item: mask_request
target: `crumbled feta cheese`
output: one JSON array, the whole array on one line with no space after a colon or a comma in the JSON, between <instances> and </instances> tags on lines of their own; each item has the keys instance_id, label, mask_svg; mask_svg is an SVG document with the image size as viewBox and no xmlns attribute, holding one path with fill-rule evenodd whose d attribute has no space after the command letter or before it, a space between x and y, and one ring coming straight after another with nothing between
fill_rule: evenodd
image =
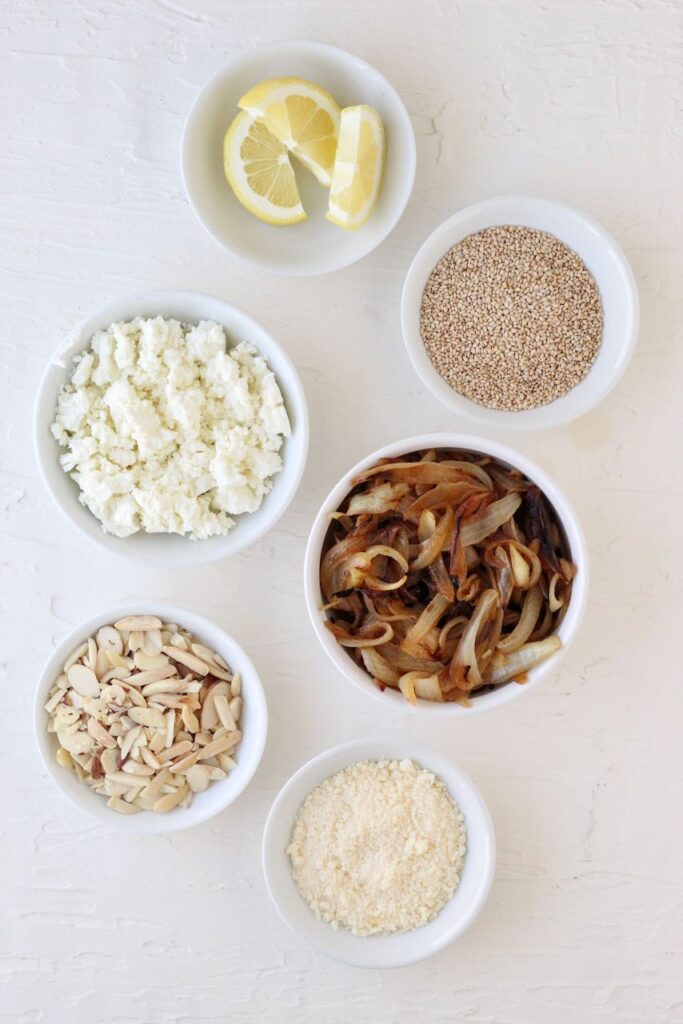
<instances>
[{"instance_id":1,"label":"crumbled feta cheese","mask_svg":"<svg viewBox=\"0 0 683 1024\"><path fill-rule=\"evenodd\" d=\"M137 531L182 533L198 539L226 533L234 524L233 516L258 509L283 464L279 452L291 429L278 384L266 361L245 341L228 350L224 328L208 320L192 327L160 317L115 324L93 336L90 350L78 357L72 377L59 394L52 434L65 451L59 461L81 488L80 499L101 522L105 530L123 538Z\"/></svg>"}]
</instances>

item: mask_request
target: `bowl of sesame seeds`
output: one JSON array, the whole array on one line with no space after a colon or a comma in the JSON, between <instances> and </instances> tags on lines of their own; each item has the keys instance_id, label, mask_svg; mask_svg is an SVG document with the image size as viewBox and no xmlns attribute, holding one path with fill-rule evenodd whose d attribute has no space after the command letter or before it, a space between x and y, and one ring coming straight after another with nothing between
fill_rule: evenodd
<instances>
[{"instance_id":1,"label":"bowl of sesame seeds","mask_svg":"<svg viewBox=\"0 0 683 1024\"><path fill-rule=\"evenodd\" d=\"M424 385L454 412L493 429L546 429L567 423L593 408L612 390L631 358L638 332L638 295L632 271L619 246L599 224L567 205L542 198L508 196L487 200L461 210L438 227L419 249L408 272L402 295L402 331L408 354Z\"/></svg>"}]
</instances>

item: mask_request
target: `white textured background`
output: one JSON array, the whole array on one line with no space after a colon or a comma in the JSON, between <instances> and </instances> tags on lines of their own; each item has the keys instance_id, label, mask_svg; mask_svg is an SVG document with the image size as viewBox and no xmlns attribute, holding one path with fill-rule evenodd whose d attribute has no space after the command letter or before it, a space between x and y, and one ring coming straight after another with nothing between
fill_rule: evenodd
<instances>
[{"instance_id":1,"label":"white textured background","mask_svg":"<svg viewBox=\"0 0 683 1024\"><path fill-rule=\"evenodd\" d=\"M0 1021L20 1024L197 1024L230 1020L279 1024L427 1024L457 1020L478 1024L678 1024L683 1018L681 577L681 349L683 5L677 0L298 0L81 0L2 0L0 82L0 354L1 676ZM558 477L584 519L592 557L592 593L585 625L561 672L538 690L492 715L428 726L389 716L344 683L319 652L305 616L300 575L305 539L320 498L348 465L379 445L408 433L463 426L427 396L412 374L400 340L398 307L402 278L419 243L446 215L480 198L517 190L565 199L602 221L624 246L642 291L642 329L637 355L618 389L600 409L564 430L511 440ZM58 516L38 480L31 449L30 416L36 384L49 353L75 321L114 295L150 287L193 287L236 300L281 338L301 370L312 412L312 452L302 488L281 525L253 550L221 565L179 573L137 569L91 548ZM322 279L288 280L258 274L227 256L196 222L180 188L179 145L184 117L203 83L226 59L248 47L292 37L335 42L376 64L405 97L418 135L418 173L413 200L393 236L365 262ZM233 808L204 826L178 836L123 839L90 822L65 802L38 766L29 711L37 672L54 643L94 609L131 596L165 597L214 618L242 640L262 672L273 718L266 756L252 786ZM345 738L409 728L417 738L452 754L477 780L495 818L500 863L489 904L469 933L435 960L385 974L342 967L312 952L280 923L264 889L259 862L260 834L270 802L285 778L309 756Z\"/></svg>"}]
</instances>

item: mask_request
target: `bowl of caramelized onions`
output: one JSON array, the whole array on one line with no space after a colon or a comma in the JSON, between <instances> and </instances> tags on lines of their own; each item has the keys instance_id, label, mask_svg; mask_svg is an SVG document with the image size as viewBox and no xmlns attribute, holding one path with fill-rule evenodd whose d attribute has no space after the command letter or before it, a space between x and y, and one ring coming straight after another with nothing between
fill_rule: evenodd
<instances>
[{"instance_id":1,"label":"bowl of caramelized onions","mask_svg":"<svg viewBox=\"0 0 683 1024\"><path fill-rule=\"evenodd\" d=\"M348 472L329 494L314 522L305 558L305 587L308 610L318 639L340 672L366 692L396 707L418 708L432 714L468 714L511 700L555 669L578 629L587 598L588 566L586 544L575 514L561 491L540 467L508 447L472 435L443 433L414 437L393 443L365 458Z\"/></svg>"}]
</instances>

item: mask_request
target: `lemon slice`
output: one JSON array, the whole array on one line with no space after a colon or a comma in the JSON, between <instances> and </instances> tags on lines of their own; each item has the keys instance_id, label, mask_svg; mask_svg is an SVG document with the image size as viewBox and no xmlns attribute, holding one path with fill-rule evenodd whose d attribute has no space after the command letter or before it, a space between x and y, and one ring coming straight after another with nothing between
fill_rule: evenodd
<instances>
[{"instance_id":1,"label":"lemon slice","mask_svg":"<svg viewBox=\"0 0 683 1024\"><path fill-rule=\"evenodd\" d=\"M343 109L341 114L339 138L330 191L329 207L326 218L337 226L348 229L358 228L366 221L375 204L382 180L385 158L385 138L382 120L375 109L367 105L359 105Z\"/></svg>"},{"instance_id":2,"label":"lemon slice","mask_svg":"<svg viewBox=\"0 0 683 1024\"><path fill-rule=\"evenodd\" d=\"M330 185L336 150L340 116L340 108L332 96L324 89L309 81L293 77L267 80L254 87L240 99L238 106L263 123L316 177L320 183L326 186Z\"/></svg>"},{"instance_id":3,"label":"lemon slice","mask_svg":"<svg viewBox=\"0 0 683 1024\"><path fill-rule=\"evenodd\" d=\"M281 225L293 224L306 219L307 215L302 205L287 148L264 126L247 113L241 112L236 116L225 135L223 155L225 176L239 202L251 213L270 224Z\"/></svg>"}]
</instances>

